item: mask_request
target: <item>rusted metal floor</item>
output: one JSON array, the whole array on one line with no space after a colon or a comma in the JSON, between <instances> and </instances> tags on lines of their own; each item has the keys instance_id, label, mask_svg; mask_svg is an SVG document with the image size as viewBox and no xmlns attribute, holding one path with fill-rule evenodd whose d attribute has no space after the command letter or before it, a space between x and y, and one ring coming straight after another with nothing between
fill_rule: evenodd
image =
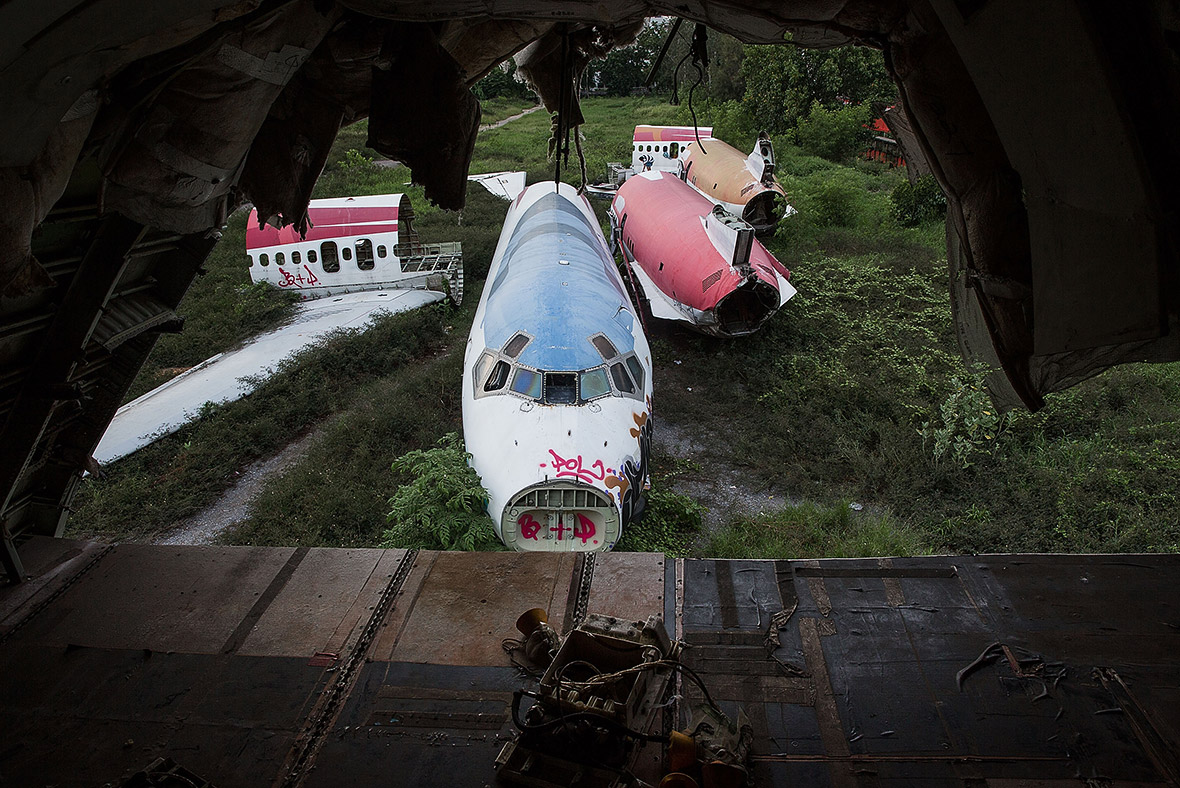
<instances>
[{"instance_id":1,"label":"rusted metal floor","mask_svg":"<svg viewBox=\"0 0 1180 788\"><path fill-rule=\"evenodd\" d=\"M686 656L723 708L743 707L755 730L753 777L758 786L1139 786L1180 784L1180 556L1013 556L811 561L675 561L651 554L559 555L416 553L393 550L119 546L41 539L22 548L31 582L0 590L0 786L114 786L163 756L216 786L491 785L495 753L512 733L507 704L523 681L501 647L520 611L540 605L560 632L591 611L640 621L658 612L690 646ZM687 682L679 690L690 703L695 689Z\"/></svg>"}]
</instances>

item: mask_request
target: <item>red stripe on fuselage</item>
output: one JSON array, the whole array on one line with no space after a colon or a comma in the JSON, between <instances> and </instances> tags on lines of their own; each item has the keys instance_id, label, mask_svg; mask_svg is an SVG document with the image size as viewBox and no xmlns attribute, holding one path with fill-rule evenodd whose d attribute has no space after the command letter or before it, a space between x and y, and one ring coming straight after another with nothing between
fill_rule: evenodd
<instances>
[{"instance_id":1,"label":"red stripe on fuselage","mask_svg":"<svg viewBox=\"0 0 1180 788\"><path fill-rule=\"evenodd\" d=\"M259 228L255 224L247 228L247 241L246 246L248 250L302 242L311 242L353 236L359 237L396 232L399 225L395 222L368 224L325 224L309 228L305 238L301 238L293 226L289 225L279 230L269 225Z\"/></svg>"}]
</instances>

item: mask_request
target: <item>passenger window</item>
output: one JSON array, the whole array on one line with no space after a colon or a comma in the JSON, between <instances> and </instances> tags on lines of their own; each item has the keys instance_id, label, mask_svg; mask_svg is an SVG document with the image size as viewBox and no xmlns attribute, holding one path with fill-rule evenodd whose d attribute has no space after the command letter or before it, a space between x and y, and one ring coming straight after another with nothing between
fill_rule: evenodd
<instances>
[{"instance_id":1,"label":"passenger window","mask_svg":"<svg viewBox=\"0 0 1180 788\"><path fill-rule=\"evenodd\" d=\"M248 265L248 267L252 267L255 263L254 257L250 255L247 255Z\"/></svg>"},{"instance_id":2,"label":"passenger window","mask_svg":"<svg viewBox=\"0 0 1180 788\"><path fill-rule=\"evenodd\" d=\"M356 242L357 266L359 270L372 270L374 267L373 243L368 239L364 239Z\"/></svg>"},{"instance_id":3,"label":"passenger window","mask_svg":"<svg viewBox=\"0 0 1180 788\"><path fill-rule=\"evenodd\" d=\"M387 255L387 248L383 245L377 245L377 258L385 258Z\"/></svg>"},{"instance_id":4,"label":"passenger window","mask_svg":"<svg viewBox=\"0 0 1180 788\"><path fill-rule=\"evenodd\" d=\"M279 252L275 254L275 261L277 265L282 266L285 264L285 256L283 252Z\"/></svg>"},{"instance_id":5,"label":"passenger window","mask_svg":"<svg viewBox=\"0 0 1180 788\"><path fill-rule=\"evenodd\" d=\"M590 338L591 342L598 351L604 360L610 360L619 354L613 345L605 335L599 334Z\"/></svg>"},{"instance_id":6,"label":"passenger window","mask_svg":"<svg viewBox=\"0 0 1180 788\"><path fill-rule=\"evenodd\" d=\"M260 265L265 267L269 265L269 255L263 252L260 256Z\"/></svg>"},{"instance_id":7,"label":"passenger window","mask_svg":"<svg viewBox=\"0 0 1180 788\"><path fill-rule=\"evenodd\" d=\"M308 262L313 264L317 262L317 253L313 248L312 250L308 250L307 255Z\"/></svg>"},{"instance_id":8,"label":"passenger window","mask_svg":"<svg viewBox=\"0 0 1180 788\"><path fill-rule=\"evenodd\" d=\"M575 404L577 400L577 373L545 373L543 401L550 404Z\"/></svg>"},{"instance_id":9,"label":"passenger window","mask_svg":"<svg viewBox=\"0 0 1180 788\"><path fill-rule=\"evenodd\" d=\"M320 250L322 255L322 266L325 273L334 273L339 271L338 249L335 242L325 242L321 244Z\"/></svg>"},{"instance_id":10,"label":"passenger window","mask_svg":"<svg viewBox=\"0 0 1180 788\"><path fill-rule=\"evenodd\" d=\"M344 261L349 261L352 259L352 249L348 246L342 246L341 251L341 255Z\"/></svg>"},{"instance_id":11,"label":"passenger window","mask_svg":"<svg viewBox=\"0 0 1180 788\"><path fill-rule=\"evenodd\" d=\"M291 254L292 264L297 265L301 264L301 255L299 251L293 251Z\"/></svg>"},{"instance_id":12,"label":"passenger window","mask_svg":"<svg viewBox=\"0 0 1180 788\"><path fill-rule=\"evenodd\" d=\"M510 368L506 362L499 360L494 366L484 385L484 392L496 391L503 388L507 381Z\"/></svg>"},{"instance_id":13,"label":"passenger window","mask_svg":"<svg viewBox=\"0 0 1180 788\"><path fill-rule=\"evenodd\" d=\"M611 393L610 384L605 368L601 367L580 373L580 391L582 400L588 400L607 395Z\"/></svg>"},{"instance_id":14,"label":"passenger window","mask_svg":"<svg viewBox=\"0 0 1180 788\"><path fill-rule=\"evenodd\" d=\"M671 158L677 158L679 153L679 143L674 142L669 145L668 153Z\"/></svg>"},{"instance_id":15,"label":"passenger window","mask_svg":"<svg viewBox=\"0 0 1180 788\"><path fill-rule=\"evenodd\" d=\"M531 339L526 334L518 333L511 338L504 348L503 353L512 358L516 358Z\"/></svg>"},{"instance_id":16,"label":"passenger window","mask_svg":"<svg viewBox=\"0 0 1180 788\"><path fill-rule=\"evenodd\" d=\"M635 390L634 385L628 375L622 363L616 363L611 366L611 374L616 387L620 392L627 393L633 393Z\"/></svg>"},{"instance_id":17,"label":"passenger window","mask_svg":"<svg viewBox=\"0 0 1180 788\"><path fill-rule=\"evenodd\" d=\"M533 399L541 398L542 378L541 374L524 368L518 367L514 376L512 384L512 391L526 396Z\"/></svg>"},{"instance_id":18,"label":"passenger window","mask_svg":"<svg viewBox=\"0 0 1180 788\"><path fill-rule=\"evenodd\" d=\"M644 371L642 366L635 356L628 356L625 361L629 370L638 387L642 390L644 383Z\"/></svg>"}]
</instances>

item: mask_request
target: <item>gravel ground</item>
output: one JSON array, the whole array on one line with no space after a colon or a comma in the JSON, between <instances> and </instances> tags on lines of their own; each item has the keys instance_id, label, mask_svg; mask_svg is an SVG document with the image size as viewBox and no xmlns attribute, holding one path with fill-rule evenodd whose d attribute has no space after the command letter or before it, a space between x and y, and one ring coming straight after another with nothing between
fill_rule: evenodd
<instances>
[{"instance_id":1,"label":"gravel ground","mask_svg":"<svg viewBox=\"0 0 1180 788\"><path fill-rule=\"evenodd\" d=\"M256 462L245 469L234 485L214 504L202 511L177 523L172 529L156 538L152 543L159 545L199 545L212 544L224 530L246 519L249 506L260 494L264 485L271 477L284 471L306 455L313 441L320 434L314 430L290 444L273 457Z\"/></svg>"},{"instance_id":2,"label":"gravel ground","mask_svg":"<svg viewBox=\"0 0 1180 788\"><path fill-rule=\"evenodd\" d=\"M763 483L752 481L746 471L721 459L709 450L710 444L721 441L703 430L695 430L661 421L656 423L652 441L664 454L678 459L694 461L701 469L687 472L679 476L671 486L674 491L692 497L708 510L703 519L704 530L699 541L705 541L710 533L717 530L735 515L767 513L782 510L796 503L780 491L771 488Z\"/></svg>"}]
</instances>

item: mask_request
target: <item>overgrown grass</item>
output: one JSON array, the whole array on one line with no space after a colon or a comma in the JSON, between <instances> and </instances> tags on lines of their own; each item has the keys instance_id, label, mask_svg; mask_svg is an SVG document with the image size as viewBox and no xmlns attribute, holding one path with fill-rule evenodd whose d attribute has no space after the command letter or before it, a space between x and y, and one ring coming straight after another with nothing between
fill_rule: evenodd
<instances>
[{"instance_id":1,"label":"overgrown grass","mask_svg":"<svg viewBox=\"0 0 1180 788\"><path fill-rule=\"evenodd\" d=\"M767 246L791 268L799 293L756 336L718 341L650 318L657 422L719 435L709 454L744 473L761 489L804 504L775 514L737 517L693 548L700 510L673 493L677 458L657 457L650 517L625 535L620 548L735 557L894 555L934 552L1180 550L1180 365L1127 365L1054 396L1038 414L1012 413L996 432L975 430L989 404L962 391L969 381L955 344L947 290L943 223L930 220L910 228L899 224L890 195L905 177L875 162L836 165L776 139L779 174L799 215L784 219ZM385 524L386 503L402 480L388 471L392 459L459 428L460 354L482 278L493 252L506 204L472 184L462 215L429 207L404 168L381 169L364 160L363 141L343 134L316 195L409 192L428 240L463 240L469 287L463 310L436 308L398 318L371 341L401 347L396 365L373 364L370 340L352 336L330 375L320 354L296 363L284 381L119 464L107 481L89 484L73 523L105 535L151 532L198 507L231 481L236 470L329 415L319 442L306 459L269 485L248 523L225 539L254 544L376 545ZM627 161L635 123L687 123L686 111L652 99L591 99L584 102L588 178L600 179L607 161ZM553 164L544 158L550 119L541 111L479 136L471 172L524 169L532 182L552 176ZM964 453L936 452L937 434L969 441ZM321 386L331 383L333 404L324 406ZM565 179L580 183L575 157ZM737 148L749 148L753 140L729 139ZM847 501L862 502L864 511L850 512Z\"/></svg>"},{"instance_id":2,"label":"overgrown grass","mask_svg":"<svg viewBox=\"0 0 1180 788\"><path fill-rule=\"evenodd\" d=\"M711 536L701 551L703 555L720 558L747 558L754 557L777 558L843 558L881 556L909 556L927 552L922 536L887 515L873 515L863 511L854 513L846 500L829 505L808 503L759 517L742 516L733 520Z\"/></svg>"},{"instance_id":3,"label":"overgrown grass","mask_svg":"<svg viewBox=\"0 0 1180 788\"><path fill-rule=\"evenodd\" d=\"M250 396L230 404L208 408L200 420L110 466L103 478L88 477L76 497L71 522L72 535L131 541L149 537L208 505L234 482L240 470L249 463L273 453L329 415L346 412L354 420L357 403L367 401L356 392L372 382L413 366L439 349L449 315L446 307L434 306L404 314L379 316L367 330L338 330L291 360L281 362L277 373ZM367 535L370 541L380 529L382 502L377 501L377 518L354 517L356 509L338 513L347 528L377 527ZM410 411L427 412L438 391L430 391L431 396L410 405ZM283 525L293 538L309 528L292 519ZM435 425L414 427L431 433L422 439L432 443ZM372 498L371 494L361 494L358 505ZM323 468L330 471L335 461L326 461Z\"/></svg>"}]
</instances>

